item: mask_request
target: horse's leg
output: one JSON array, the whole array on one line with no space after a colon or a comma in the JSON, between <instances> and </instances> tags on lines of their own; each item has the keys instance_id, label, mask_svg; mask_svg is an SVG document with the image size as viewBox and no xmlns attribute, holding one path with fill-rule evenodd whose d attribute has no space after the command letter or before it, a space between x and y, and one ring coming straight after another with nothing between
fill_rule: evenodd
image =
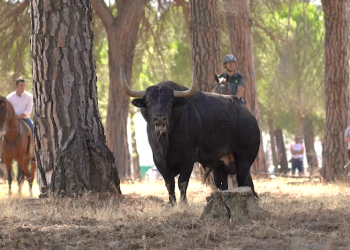
<instances>
[{"instance_id":1,"label":"horse's leg","mask_svg":"<svg viewBox=\"0 0 350 250\"><path fill-rule=\"evenodd\" d=\"M12 160L13 159L4 157L4 161L7 171L8 181L8 185L9 189L8 194L11 195L12 193L11 189L12 179Z\"/></svg>"},{"instance_id":2,"label":"horse's leg","mask_svg":"<svg viewBox=\"0 0 350 250\"><path fill-rule=\"evenodd\" d=\"M21 195L22 188L24 181L24 174L27 178L28 180L29 176L28 165L28 160L23 158L19 161L18 162L18 172L17 176L18 190L18 194Z\"/></svg>"},{"instance_id":3,"label":"horse's leg","mask_svg":"<svg viewBox=\"0 0 350 250\"><path fill-rule=\"evenodd\" d=\"M29 179L28 178L29 185L30 197L32 197L32 190L33 182L35 177L36 165L36 161L31 160L31 175Z\"/></svg>"}]
</instances>

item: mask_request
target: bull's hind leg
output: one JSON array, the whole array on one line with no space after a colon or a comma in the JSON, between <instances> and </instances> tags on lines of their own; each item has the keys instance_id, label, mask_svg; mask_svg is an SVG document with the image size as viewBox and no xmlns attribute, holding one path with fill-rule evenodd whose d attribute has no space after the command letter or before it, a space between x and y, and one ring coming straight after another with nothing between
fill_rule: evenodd
<instances>
[{"instance_id":1,"label":"bull's hind leg","mask_svg":"<svg viewBox=\"0 0 350 250\"><path fill-rule=\"evenodd\" d=\"M217 188L221 190L227 190L228 188L228 179L227 181L228 176L227 172L225 170L224 164L219 165L221 166L216 167L213 171L214 177L214 181Z\"/></svg>"},{"instance_id":2,"label":"bull's hind leg","mask_svg":"<svg viewBox=\"0 0 350 250\"><path fill-rule=\"evenodd\" d=\"M250 172L250 168L253 162L250 159L249 161L249 157L239 155L235 155L237 168L237 179L238 187L243 186L250 186L255 196L258 198L257 194L255 191L253 181Z\"/></svg>"},{"instance_id":3,"label":"bull's hind leg","mask_svg":"<svg viewBox=\"0 0 350 250\"><path fill-rule=\"evenodd\" d=\"M224 190L228 189L228 184L227 179L228 175L224 167L224 162L221 160L216 160L218 161L206 162L201 163L204 169L205 169L205 173L203 177L203 179L207 179L209 175L210 172L213 171L214 178L214 182L217 189Z\"/></svg>"}]
</instances>

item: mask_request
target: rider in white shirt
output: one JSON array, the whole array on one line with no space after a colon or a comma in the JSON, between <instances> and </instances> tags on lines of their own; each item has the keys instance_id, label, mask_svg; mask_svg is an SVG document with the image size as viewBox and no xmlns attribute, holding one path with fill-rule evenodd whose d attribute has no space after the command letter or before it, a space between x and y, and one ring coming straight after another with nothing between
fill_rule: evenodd
<instances>
[{"instance_id":1,"label":"rider in white shirt","mask_svg":"<svg viewBox=\"0 0 350 250\"><path fill-rule=\"evenodd\" d=\"M27 123L33 134L33 124L31 120L30 119L30 115L32 111L33 105L33 95L25 90L26 83L24 79L20 78L16 80L16 90L8 95L7 99L13 106L18 119L22 119L23 121Z\"/></svg>"},{"instance_id":2,"label":"rider in white shirt","mask_svg":"<svg viewBox=\"0 0 350 250\"><path fill-rule=\"evenodd\" d=\"M299 175L300 175L304 174L303 159L304 150L304 146L302 144L301 136L296 136L295 139L295 144L292 144L290 147L291 152L292 156L292 172L293 176L295 174L295 170L298 169Z\"/></svg>"}]
</instances>

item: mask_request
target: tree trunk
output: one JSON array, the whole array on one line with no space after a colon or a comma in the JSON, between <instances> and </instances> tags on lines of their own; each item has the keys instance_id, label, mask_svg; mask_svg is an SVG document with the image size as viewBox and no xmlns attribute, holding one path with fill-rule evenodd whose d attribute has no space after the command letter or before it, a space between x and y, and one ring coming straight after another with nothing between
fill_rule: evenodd
<instances>
[{"instance_id":1,"label":"tree trunk","mask_svg":"<svg viewBox=\"0 0 350 250\"><path fill-rule=\"evenodd\" d=\"M126 78L131 87L132 65L140 22L144 16L144 9L148 0L139 0L127 1L117 0L117 15L116 19L108 8L103 0L92 0L93 6L97 14L105 27L108 38L108 45L109 49L108 53L110 82L109 93L109 98L106 122L106 129L107 145L115 155L118 172L121 179L129 177L131 173L130 160L130 153L128 148L127 135L127 121L130 98L122 90L120 82L120 66L124 70Z\"/></svg>"},{"instance_id":2,"label":"tree trunk","mask_svg":"<svg viewBox=\"0 0 350 250\"><path fill-rule=\"evenodd\" d=\"M273 120L272 118L268 118L268 123L269 131L271 146L271 152L272 156L273 164L275 167L276 170L278 166L278 160L276 150L275 135L274 131Z\"/></svg>"},{"instance_id":3,"label":"tree trunk","mask_svg":"<svg viewBox=\"0 0 350 250\"><path fill-rule=\"evenodd\" d=\"M131 134L132 154L132 162L134 179L140 181L142 180L142 178L140 169L139 156L137 148L136 136L135 121L134 123L135 116L137 113L135 108L133 107L131 107L130 112L130 120Z\"/></svg>"},{"instance_id":4,"label":"tree trunk","mask_svg":"<svg viewBox=\"0 0 350 250\"><path fill-rule=\"evenodd\" d=\"M348 46L349 26L349 2L346 0L333 1L335 0L322 0L322 4L324 12L325 24L325 94L326 116L325 133L324 138L322 176L328 181L342 180L343 168L346 163L347 155L344 140L344 132L346 128L349 111L349 90L348 86L349 68Z\"/></svg>"},{"instance_id":5,"label":"tree trunk","mask_svg":"<svg viewBox=\"0 0 350 250\"><path fill-rule=\"evenodd\" d=\"M192 56L198 82L198 86L201 91L209 92L212 90L212 86L215 80L214 75L220 73L220 53L219 30L219 25L217 17L217 0L190 0L190 29L192 45Z\"/></svg>"},{"instance_id":6,"label":"tree trunk","mask_svg":"<svg viewBox=\"0 0 350 250\"><path fill-rule=\"evenodd\" d=\"M252 21L250 16L248 0L226 0L224 1L231 44L231 52L236 56L237 60L236 66L237 72L244 76L245 88L245 98L247 103L247 107L256 118L260 127L261 122L258 104L256 81L255 74L251 28ZM257 159L252 167L255 171L262 172L267 172L267 168L263 149L262 136L261 137L261 141Z\"/></svg>"},{"instance_id":7,"label":"tree trunk","mask_svg":"<svg viewBox=\"0 0 350 250\"><path fill-rule=\"evenodd\" d=\"M288 161L286 155L286 150L283 137L282 130L279 128L275 130L276 143L278 154L279 164L281 167L277 172L287 174L289 170L288 167Z\"/></svg>"},{"instance_id":8,"label":"tree trunk","mask_svg":"<svg viewBox=\"0 0 350 250\"><path fill-rule=\"evenodd\" d=\"M297 126L297 130L296 135L297 135L301 136L303 133L303 120L304 118L299 112L296 116Z\"/></svg>"},{"instance_id":9,"label":"tree trunk","mask_svg":"<svg viewBox=\"0 0 350 250\"><path fill-rule=\"evenodd\" d=\"M314 136L313 123L309 116L306 116L303 121L303 129L304 141L305 145L307 162L310 169L309 171L312 176L318 168L318 162L317 157L314 146Z\"/></svg>"},{"instance_id":10,"label":"tree trunk","mask_svg":"<svg viewBox=\"0 0 350 250\"><path fill-rule=\"evenodd\" d=\"M37 179L42 196L49 192L55 195L72 197L79 196L83 193L89 191L103 192L116 190L120 191L118 174L114 161L113 155L106 145L106 140L98 109L95 67L93 56L93 36L91 20L92 14L89 0L78 3L72 0L51 2L38 0L31 0L31 11L32 28L31 42L33 74L33 86L35 105L35 149L38 171Z\"/></svg>"}]
</instances>

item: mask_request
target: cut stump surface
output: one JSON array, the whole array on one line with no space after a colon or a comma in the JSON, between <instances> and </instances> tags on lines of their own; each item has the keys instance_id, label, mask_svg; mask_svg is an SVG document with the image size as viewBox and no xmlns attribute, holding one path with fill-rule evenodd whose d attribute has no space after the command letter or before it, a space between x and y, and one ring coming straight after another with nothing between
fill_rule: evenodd
<instances>
[{"instance_id":1,"label":"cut stump surface","mask_svg":"<svg viewBox=\"0 0 350 250\"><path fill-rule=\"evenodd\" d=\"M205 219L224 220L232 222L230 223L244 222L250 219L263 219L270 215L268 212L259 207L258 202L253 193L250 187L240 187L222 191L216 191L212 193L210 197L207 197L207 204L200 218Z\"/></svg>"}]
</instances>

